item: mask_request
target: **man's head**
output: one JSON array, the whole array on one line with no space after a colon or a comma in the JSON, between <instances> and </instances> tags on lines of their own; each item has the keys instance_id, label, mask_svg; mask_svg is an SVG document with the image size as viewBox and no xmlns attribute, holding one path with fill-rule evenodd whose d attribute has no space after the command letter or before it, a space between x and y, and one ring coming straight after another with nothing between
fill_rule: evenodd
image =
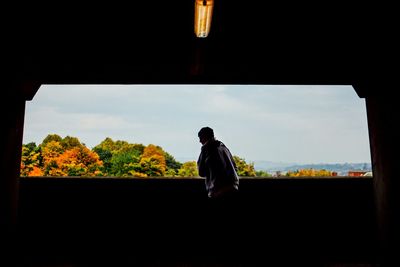
<instances>
[{"instance_id":1,"label":"man's head","mask_svg":"<svg viewBox=\"0 0 400 267\"><path fill-rule=\"evenodd\" d=\"M203 145L208 141L212 139L214 139L214 132L212 128L208 127L202 127L198 133L199 140L202 145Z\"/></svg>"}]
</instances>

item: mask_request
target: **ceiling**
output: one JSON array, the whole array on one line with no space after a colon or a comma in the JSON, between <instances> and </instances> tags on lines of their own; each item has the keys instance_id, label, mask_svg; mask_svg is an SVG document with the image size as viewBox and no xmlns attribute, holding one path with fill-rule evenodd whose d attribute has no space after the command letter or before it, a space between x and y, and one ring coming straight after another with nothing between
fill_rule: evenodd
<instances>
[{"instance_id":1,"label":"ceiling","mask_svg":"<svg viewBox=\"0 0 400 267\"><path fill-rule=\"evenodd\" d=\"M256 0L215 0L214 14L209 38L197 39L193 32L194 0L156 1L136 2L126 6L104 5L101 10L72 4L36 13L28 10L17 15L24 21L11 31L10 39L10 60L11 78L19 82L29 83L80 84L183 84L187 83L240 84L375 84L382 80L376 75L382 67L382 49L370 40L384 40L375 22L363 12L345 3L314 4L281 2L277 4Z\"/></svg>"}]
</instances>

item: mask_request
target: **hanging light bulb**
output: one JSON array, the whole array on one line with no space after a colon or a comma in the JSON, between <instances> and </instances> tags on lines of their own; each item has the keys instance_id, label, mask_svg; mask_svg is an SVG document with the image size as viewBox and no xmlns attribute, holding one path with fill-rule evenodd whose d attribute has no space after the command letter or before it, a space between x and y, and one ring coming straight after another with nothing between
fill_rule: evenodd
<instances>
[{"instance_id":1,"label":"hanging light bulb","mask_svg":"<svg viewBox=\"0 0 400 267\"><path fill-rule=\"evenodd\" d=\"M214 0L195 0L195 24L194 29L196 36L200 38L204 38L208 36L210 29L212 17L213 8L214 4Z\"/></svg>"}]
</instances>

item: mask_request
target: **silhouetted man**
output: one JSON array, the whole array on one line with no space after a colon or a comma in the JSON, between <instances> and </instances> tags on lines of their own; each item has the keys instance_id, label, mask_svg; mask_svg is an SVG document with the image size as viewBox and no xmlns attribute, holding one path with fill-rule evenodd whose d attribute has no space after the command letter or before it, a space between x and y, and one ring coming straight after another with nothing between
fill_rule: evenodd
<instances>
[{"instance_id":1,"label":"silhouetted man","mask_svg":"<svg viewBox=\"0 0 400 267\"><path fill-rule=\"evenodd\" d=\"M238 193L239 185L239 178L234 160L228 148L222 142L215 139L213 130L208 127L204 127L199 131L198 136L202 145L201 152L197 161L199 174L200 176L205 177L205 183L209 201L206 206L206 212L207 224L205 236L207 237L209 251L213 252L209 256L217 260L230 260L235 259L232 254L237 248L237 226L238 214L240 214Z\"/></svg>"},{"instance_id":2,"label":"silhouetted man","mask_svg":"<svg viewBox=\"0 0 400 267\"><path fill-rule=\"evenodd\" d=\"M209 127L203 127L198 134L199 140L202 145L201 152L197 162L199 175L206 178L205 185L206 183L206 189L208 193L208 197L215 199L218 198L223 198L234 194L238 191L239 183L239 178L237 174L237 169L233 158L229 150L222 142L215 139L213 130Z\"/></svg>"}]
</instances>

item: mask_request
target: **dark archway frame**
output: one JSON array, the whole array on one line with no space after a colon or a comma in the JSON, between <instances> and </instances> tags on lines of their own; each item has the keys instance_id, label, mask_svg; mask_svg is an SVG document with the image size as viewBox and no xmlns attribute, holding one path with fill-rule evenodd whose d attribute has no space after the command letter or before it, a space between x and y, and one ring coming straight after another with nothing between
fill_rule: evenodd
<instances>
[{"instance_id":1,"label":"dark archway frame","mask_svg":"<svg viewBox=\"0 0 400 267\"><path fill-rule=\"evenodd\" d=\"M394 76L387 62L394 55L384 37L377 37L378 44L370 42L376 28L386 29L388 25L376 25L377 22L361 16L358 8L353 10L348 6L329 7L331 12L303 12L294 13L278 12L280 16L273 16L274 6L261 6L253 0L244 4L239 1L220 1L215 4L215 17L210 35L206 40L194 39L192 28L192 13L184 11L193 9L190 1L179 2L159 1L159 9L155 10L154 3L138 3L136 16L128 20L132 24L141 26L134 29L119 26L110 30L109 23L96 21L96 26L91 27L78 17L69 25L70 17L52 18L52 25L37 25L33 19L18 34L23 37L16 42L25 45L23 49L5 50L10 56L3 65L7 69L3 71L1 115L2 123L0 197L0 232L6 245L12 244L15 235L19 193L18 183L24 120L25 102L32 99L41 84L283 84L306 85L352 85L360 97L365 98L366 103L374 182L374 200L379 229L379 260L383 265L399 263L395 244L400 242L400 186L398 177L398 167L400 142L396 134L398 107L393 91L395 87ZM279 22L290 17L294 23L284 24ZM54 31L54 25L58 25L59 37ZM37 28L42 29L43 37L37 34ZM168 27L161 27L168 21ZM300 19L308 16L309 20Z\"/></svg>"}]
</instances>

